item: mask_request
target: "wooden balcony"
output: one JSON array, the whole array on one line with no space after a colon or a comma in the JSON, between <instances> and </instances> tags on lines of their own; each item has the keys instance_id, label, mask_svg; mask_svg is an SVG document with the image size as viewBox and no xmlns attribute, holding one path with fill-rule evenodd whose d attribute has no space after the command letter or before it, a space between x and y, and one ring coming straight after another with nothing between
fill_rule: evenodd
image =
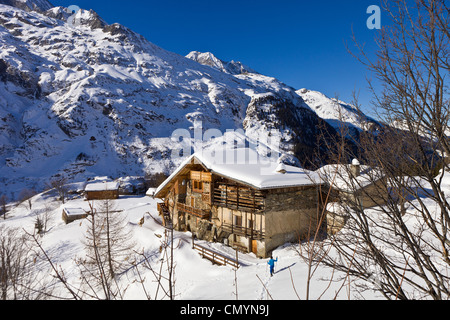
<instances>
[{"instance_id":1,"label":"wooden balcony","mask_svg":"<svg viewBox=\"0 0 450 320\"><path fill-rule=\"evenodd\" d=\"M177 206L178 211L184 212L192 215L202 219L209 219L210 215L210 212L207 210L200 209L189 206L179 202L178 201Z\"/></svg>"},{"instance_id":2,"label":"wooden balcony","mask_svg":"<svg viewBox=\"0 0 450 320\"><path fill-rule=\"evenodd\" d=\"M250 188L237 185L225 184L216 184L213 195L213 204L219 206L228 208L238 210L249 212L256 212L264 210L264 195L260 191L254 190Z\"/></svg>"}]
</instances>

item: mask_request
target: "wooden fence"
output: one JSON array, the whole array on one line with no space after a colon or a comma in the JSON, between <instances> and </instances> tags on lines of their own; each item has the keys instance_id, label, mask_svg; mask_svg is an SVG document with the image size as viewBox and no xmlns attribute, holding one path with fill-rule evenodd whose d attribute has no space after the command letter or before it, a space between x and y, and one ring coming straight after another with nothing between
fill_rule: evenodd
<instances>
[{"instance_id":1,"label":"wooden fence","mask_svg":"<svg viewBox=\"0 0 450 320\"><path fill-rule=\"evenodd\" d=\"M206 259L210 260L212 263L224 266L229 265L237 269L240 267L238 260L237 253L236 251L236 259L233 259L225 256L210 249L197 244L193 242L192 243L193 249L198 251L201 256Z\"/></svg>"}]
</instances>

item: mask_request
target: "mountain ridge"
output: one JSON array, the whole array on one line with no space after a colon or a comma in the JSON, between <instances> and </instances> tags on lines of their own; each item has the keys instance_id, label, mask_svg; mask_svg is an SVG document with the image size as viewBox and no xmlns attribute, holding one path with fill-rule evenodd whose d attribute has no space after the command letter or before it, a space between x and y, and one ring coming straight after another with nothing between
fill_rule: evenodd
<instances>
[{"instance_id":1,"label":"mountain ridge","mask_svg":"<svg viewBox=\"0 0 450 320\"><path fill-rule=\"evenodd\" d=\"M0 4L8 5L14 7L27 11L34 11L42 13L54 7L49 1L45 0L0 0Z\"/></svg>"}]
</instances>

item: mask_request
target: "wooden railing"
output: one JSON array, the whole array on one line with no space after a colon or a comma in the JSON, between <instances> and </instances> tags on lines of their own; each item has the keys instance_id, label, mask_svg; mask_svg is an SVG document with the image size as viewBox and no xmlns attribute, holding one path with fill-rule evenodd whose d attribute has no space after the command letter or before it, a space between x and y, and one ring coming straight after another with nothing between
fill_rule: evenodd
<instances>
[{"instance_id":1,"label":"wooden railing","mask_svg":"<svg viewBox=\"0 0 450 320\"><path fill-rule=\"evenodd\" d=\"M210 213L209 211L188 206L182 203L178 202L177 205L178 211L181 211L198 217L202 219L209 219Z\"/></svg>"},{"instance_id":2,"label":"wooden railing","mask_svg":"<svg viewBox=\"0 0 450 320\"><path fill-rule=\"evenodd\" d=\"M202 258L205 258L211 261L212 263L224 266L229 265L235 268L239 268L239 263L237 259L236 260L225 256L210 249L194 243L191 244L193 245L193 249L198 251Z\"/></svg>"}]
</instances>

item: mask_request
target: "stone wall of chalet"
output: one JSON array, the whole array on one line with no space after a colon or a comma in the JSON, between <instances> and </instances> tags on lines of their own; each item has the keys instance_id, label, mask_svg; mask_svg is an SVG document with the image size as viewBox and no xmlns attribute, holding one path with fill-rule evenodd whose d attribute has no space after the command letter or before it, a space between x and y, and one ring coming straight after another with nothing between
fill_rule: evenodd
<instances>
[{"instance_id":1,"label":"stone wall of chalet","mask_svg":"<svg viewBox=\"0 0 450 320\"><path fill-rule=\"evenodd\" d=\"M318 227L322 211L320 205L318 188L313 186L308 187L292 188L275 189L268 191L265 201L265 225L266 241L265 248L268 253L275 248L288 242L297 242L306 239L315 232Z\"/></svg>"}]
</instances>

